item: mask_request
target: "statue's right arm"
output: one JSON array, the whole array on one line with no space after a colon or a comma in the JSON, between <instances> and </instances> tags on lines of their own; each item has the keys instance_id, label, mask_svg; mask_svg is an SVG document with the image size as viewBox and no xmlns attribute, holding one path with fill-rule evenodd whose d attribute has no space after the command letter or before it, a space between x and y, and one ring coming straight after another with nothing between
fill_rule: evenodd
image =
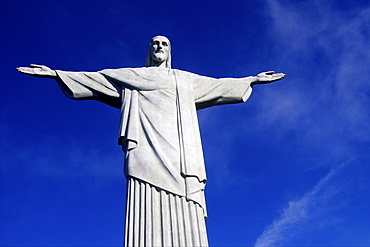
<instances>
[{"instance_id":1,"label":"statue's right arm","mask_svg":"<svg viewBox=\"0 0 370 247\"><path fill-rule=\"evenodd\" d=\"M21 73L37 77L46 78L50 78L57 79L58 76L57 75L56 71L49 68L49 67L42 65L31 64L30 67L18 67L17 70L18 71Z\"/></svg>"},{"instance_id":2,"label":"statue's right arm","mask_svg":"<svg viewBox=\"0 0 370 247\"><path fill-rule=\"evenodd\" d=\"M79 100L95 100L100 101L116 108L120 108L121 98L121 86L108 79L102 74L98 72L69 72L57 70L53 70L46 66L31 64L30 67L21 67L17 68L18 72L36 77L57 79L56 80L63 93L69 98Z\"/></svg>"}]
</instances>

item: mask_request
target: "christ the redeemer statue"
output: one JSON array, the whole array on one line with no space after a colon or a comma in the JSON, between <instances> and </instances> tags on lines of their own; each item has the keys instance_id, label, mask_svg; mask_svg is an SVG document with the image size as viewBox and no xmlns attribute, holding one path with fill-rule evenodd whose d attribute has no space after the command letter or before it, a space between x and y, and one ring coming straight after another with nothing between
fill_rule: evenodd
<instances>
[{"instance_id":1,"label":"christ the redeemer statue","mask_svg":"<svg viewBox=\"0 0 370 247\"><path fill-rule=\"evenodd\" d=\"M76 100L94 99L120 109L121 117L118 140L125 154L124 172L127 179L127 201L124 246L208 246L205 222L207 215L204 194L206 176L196 110L217 105L244 102L249 98L253 85L267 83L282 79L285 75L281 73L275 74L271 71L244 78L227 78L215 79L171 68L171 42L164 36L155 36L149 45L146 67L136 68L107 69L96 72L68 72L51 69L45 66L35 65L17 68L18 72L39 77L54 78L66 96Z\"/></svg>"}]
</instances>

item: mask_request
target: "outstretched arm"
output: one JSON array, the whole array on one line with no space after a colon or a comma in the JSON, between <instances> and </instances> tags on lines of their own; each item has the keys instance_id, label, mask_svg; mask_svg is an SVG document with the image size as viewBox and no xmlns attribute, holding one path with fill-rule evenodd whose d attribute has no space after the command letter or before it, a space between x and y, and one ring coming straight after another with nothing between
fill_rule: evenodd
<instances>
[{"instance_id":1,"label":"outstretched arm","mask_svg":"<svg viewBox=\"0 0 370 247\"><path fill-rule=\"evenodd\" d=\"M36 77L57 79L56 80L59 86L66 96L72 99L83 100L87 100L91 99L100 101L116 108L120 108L120 104L121 86L110 80L98 72L68 72L57 70L53 70L46 66L31 64L30 67L21 67L17 68L18 72Z\"/></svg>"},{"instance_id":2,"label":"outstretched arm","mask_svg":"<svg viewBox=\"0 0 370 247\"><path fill-rule=\"evenodd\" d=\"M193 74L193 81L194 97L197 109L200 109L216 105L236 103L245 102L249 97L252 91L252 86L255 84L264 84L276 81L281 79L285 77L285 74L281 73L276 73L275 75L273 71L259 73L257 76L252 76L241 78L222 78L218 79L207 77L197 75Z\"/></svg>"},{"instance_id":3,"label":"outstretched arm","mask_svg":"<svg viewBox=\"0 0 370 247\"><path fill-rule=\"evenodd\" d=\"M30 67L18 67L17 70L18 71L21 73L37 77L46 78L51 78L55 79L58 77L56 72L48 67L43 65L30 64Z\"/></svg>"}]
</instances>

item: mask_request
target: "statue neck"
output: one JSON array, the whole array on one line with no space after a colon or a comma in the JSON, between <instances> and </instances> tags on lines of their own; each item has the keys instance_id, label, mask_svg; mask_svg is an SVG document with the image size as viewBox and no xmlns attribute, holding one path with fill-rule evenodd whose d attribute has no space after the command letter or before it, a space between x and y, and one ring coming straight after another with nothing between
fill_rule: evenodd
<instances>
[{"instance_id":1,"label":"statue neck","mask_svg":"<svg viewBox=\"0 0 370 247\"><path fill-rule=\"evenodd\" d=\"M166 61L161 62L153 61L152 60L151 67L154 67L167 68L166 65Z\"/></svg>"}]
</instances>

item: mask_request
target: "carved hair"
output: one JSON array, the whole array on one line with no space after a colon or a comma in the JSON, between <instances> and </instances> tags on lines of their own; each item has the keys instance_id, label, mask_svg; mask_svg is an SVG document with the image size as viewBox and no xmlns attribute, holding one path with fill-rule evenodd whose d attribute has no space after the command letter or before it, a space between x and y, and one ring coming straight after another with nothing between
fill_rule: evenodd
<instances>
[{"instance_id":1,"label":"carved hair","mask_svg":"<svg viewBox=\"0 0 370 247\"><path fill-rule=\"evenodd\" d=\"M158 35L154 37L153 37L150 42L148 46L148 50L146 62L146 67L149 67L153 65L154 63L151 56L151 48L154 38L158 37L162 37L166 38L168 42L169 52L167 60L165 62L165 67L171 69L171 44L168 38L164 36Z\"/></svg>"}]
</instances>

